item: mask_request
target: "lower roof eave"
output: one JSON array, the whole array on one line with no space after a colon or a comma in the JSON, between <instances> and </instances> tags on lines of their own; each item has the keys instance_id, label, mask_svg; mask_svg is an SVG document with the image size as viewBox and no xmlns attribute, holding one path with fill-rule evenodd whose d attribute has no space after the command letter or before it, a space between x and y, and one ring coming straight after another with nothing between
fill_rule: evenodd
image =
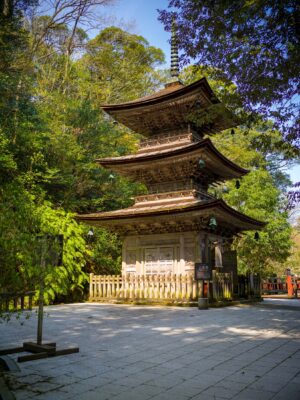
<instances>
[{"instance_id":1,"label":"lower roof eave","mask_svg":"<svg viewBox=\"0 0 300 400\"><path fill-rule=\"evenodd\" d=\"M165 209L141 211L133 207L126 209L110 212L105 212L83 215L78 215L76 219L89 225L103 227L116 232L124 230L126 226L130 229L135 229L139 231L144 230L146 231L154 225L161 226L159 230L168 229L172 229L172 225L175 231L180 225L182 230L188 229L195 230L204 229L208 224L210 216L215 216L219 226L219 230L225 229L230 230L235 234L245 231L252 230L262 230L267 223L256 220L241 213L228 206L223 200L213 200L205 203L198 203L178 208L169 208Z\"/></svg>"}]
</instances>

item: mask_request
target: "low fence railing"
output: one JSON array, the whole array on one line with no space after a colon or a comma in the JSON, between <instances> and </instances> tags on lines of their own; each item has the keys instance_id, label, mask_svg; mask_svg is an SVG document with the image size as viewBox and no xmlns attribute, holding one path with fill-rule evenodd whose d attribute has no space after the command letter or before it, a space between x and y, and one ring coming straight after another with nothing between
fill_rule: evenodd
<instances>
[{"instance_id":1,"label":"low fence railing","mask_svg":"<svg viewBox=\"0 0 300 400\"><path fill-rule=\"evenodd\" d=\"M90 285L89 298L93 301L103 299L117 299L140 300L162 300L185 301L196 301L202 293L202 287L201 282L194 280L193 276L185 275L168 274L162 275L136 275L132 274L126 275L98 275L90 274ZM210 297L216 300L227 299L231 299L233 292L233 282L231 273L220 273L213 270L212 293L208 293Z\"/></svg>"},{"instance_id":2,"label":"low fence railing","mask_svg":"<svg viewBox=\"0 0 300 400\"><path fill-rule=\"evenodd\" d=\"M32 309L34 294L35 296L35 291L27 291L25 292L14 293L12 292L0 292L0 312L2 312L30 310Z\"/></svg>"},{"instance_id":3,"label":"low fence railing","mask_svg":"<svg viewBox=\"0 0 300 400\"><path fill-rule=\"evenodd\" d=\"M214 271L213 270L212 291L212 298L216 300L231 299L233 294L233 280L232 273L221 273Z\"/></svg>"},{"instance_id":4,"label":"low fence railing","mask_svg":"<svg viewBox=\"0 0 300 400\"><path fill-rule=\"evenodd\" d=\"M249 275L238 275L238 297L242 298L261 297L261 279L259 275L251 274L247 274Z\"/></svg>"},{"instance_id":5,"label":"low fence railing","mask_svg":"<svg viewBox=\"0 0 300 400\"><path fill-rule=\"evenodd\" d=\"M289 286L291 290L289 291L294 290L296 297L300 290L300 278L296 277L297 276L292 276L292 279L290 280L286 277L271 277L263 280L261 285L262 293L271 295L274 294L288 294L289 290ZM291 288L292 285L292 290Z\"/></svg>"},{"instance_id":6,"label":"low fence railing","mask_svg":"<svg viewBox=\"0 0 300 400\"><path fill-rule=\"evenodd\" d=\"M264 279L262 282L262 292L266 294L274 294L287 293L287 286L286 281L280 278L267 278L269 279Z\"/></svg>"}]
</instances>

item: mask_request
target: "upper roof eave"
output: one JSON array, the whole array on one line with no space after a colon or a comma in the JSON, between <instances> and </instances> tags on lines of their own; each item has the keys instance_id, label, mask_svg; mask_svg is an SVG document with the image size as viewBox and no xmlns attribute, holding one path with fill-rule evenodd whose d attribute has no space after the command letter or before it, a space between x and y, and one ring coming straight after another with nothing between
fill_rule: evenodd
<instances>
[{"instance_id":1,"label":"upper roof eave","mask_svg":"<svg viewBox=\"0 0 300 400\"><path fill-rule=\"evenodd\" d=\"M102 109L107 112L112 111L124 110L158 103L162 101L187 94L192 91L198 88L202 88L206 93L213 103L221 103L219 99L216 97L207 80L204 76L203 78L191 84L184 86L180 86L171 91L164 92L164 90L159 91L153 95L142 97L142 98L127 102L118 104L105 104L101 105Z\"/></svg>"}]
</instances>

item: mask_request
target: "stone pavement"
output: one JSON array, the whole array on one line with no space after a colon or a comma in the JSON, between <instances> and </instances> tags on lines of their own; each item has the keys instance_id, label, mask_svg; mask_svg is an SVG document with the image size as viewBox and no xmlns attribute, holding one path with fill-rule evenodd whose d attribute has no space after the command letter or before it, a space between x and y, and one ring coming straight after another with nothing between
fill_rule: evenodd
<instances>
[{"instance_id":1,"label":"stone pavement","mask_svg":"<svg viewBox=\"0 0 300 400\"><path fill-rule=\"evenodd\" d=\"M83 400L188 400L236 399L241 400L296 400L300 400L300 300L279 300L268 299L261 304L253 306L235 306L200 311L196 308L157 307L99 304L89 303L47 307L48 314L44 324L44 341L56 341L59 347L79 345L80 353L19 364L20 372L5 373L5 378L17 400L27 399L56 400L76 399ZM35 315L22 326L16 321L0 325L0 347L19 345L24 341L35 339L36 321Z\"/></svg>"}]
</instances>

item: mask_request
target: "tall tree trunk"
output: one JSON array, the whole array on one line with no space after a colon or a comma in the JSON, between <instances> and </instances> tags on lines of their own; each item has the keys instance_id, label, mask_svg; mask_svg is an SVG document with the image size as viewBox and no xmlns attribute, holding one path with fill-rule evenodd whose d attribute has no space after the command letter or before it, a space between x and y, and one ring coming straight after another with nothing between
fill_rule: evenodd
<instances>
[{"instance_id":1,"label":"tall tree trunk","mask_svg":"<svg viewBox=\"0 0 300 400\"><path fill-rule=\"evenodd\" d=\"M12 16L13 12L13 0L0 0L0 15L6 18L10 18Z\"/></svg>"}]
</instances>

